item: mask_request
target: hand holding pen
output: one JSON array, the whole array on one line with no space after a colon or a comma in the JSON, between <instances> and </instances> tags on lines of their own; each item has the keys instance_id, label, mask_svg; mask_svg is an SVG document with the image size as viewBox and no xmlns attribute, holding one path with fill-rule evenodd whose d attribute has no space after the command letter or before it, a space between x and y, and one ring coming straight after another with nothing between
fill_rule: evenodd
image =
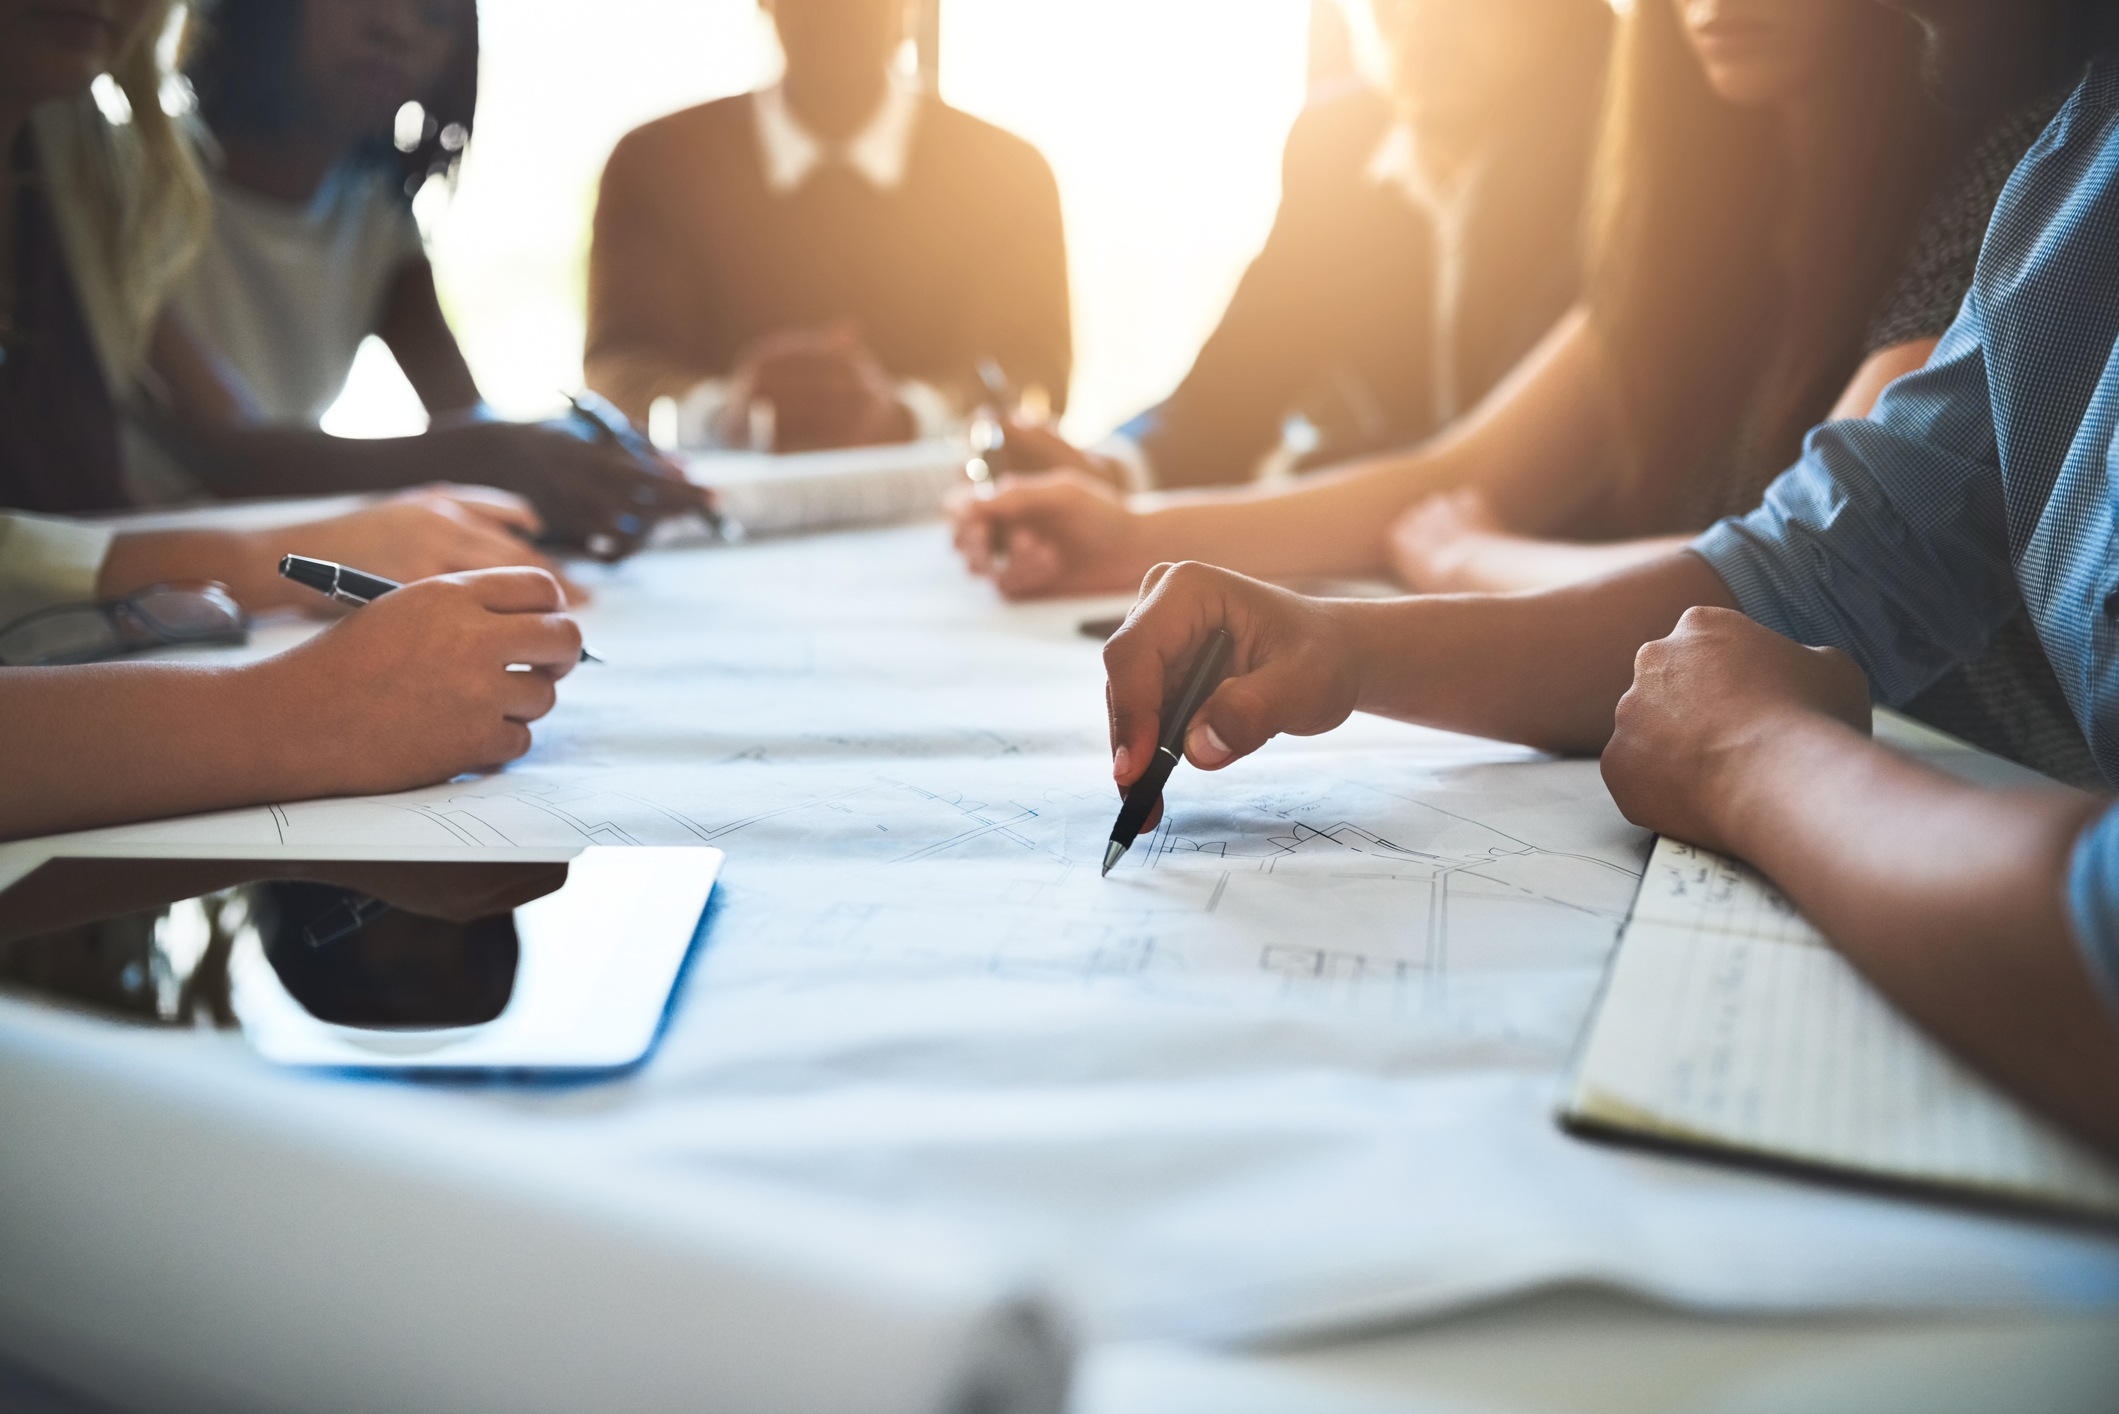
<instances>
[{"instance_id":1,"label":"hand holding pen","mask_svg":"<svg viewBox=\"0 0 2119 1414\"><path fill-rule=\"evenodd\" d=\"M333 601L355 607L364 606L405 586L398 582L333 562L289 554L280 561L279 572L282 577L317 591ZM579 662L600 664L604 661L583 646L579 654Z\"/></svg>"},{"instance_id":2,"label":"hand holding pen","mask_svg":"<svg viewBox=\"0 0 2119 1414\"><path fill-rule=\"evenodd\" d=\"M1400 665L1406 650L1373 631L1378 601L1314 600L1228 571L1190 562L1151 569L1134 610L1104 648L1114 778L1122 788L1139 790L1153 767L1166 775L1180 753L1199 769L1218 770L1260 747L1275 734L1314 735L1341 725L1359 704L1380 658ZM1227 638L1225 678L1202 685L1193 681L1216 636ZM1137 828L1151 829L1160 815L1159 804L1144 811Z\"/></svg>"},{"instance_id":3,"label":"hand holding pen","mask_svg":"<svg viewBox=\"0 0 2119 1414\"><path fill-rule=\"evenodd\" d=\"M658 519L687 512L699 515L716 536L731 543L743 539L741 527L719 513L712 491L684 480L621 410L593 391L584 391L581 395L564 394L569 406L568 421L591 441L629 455L643 475L629 491L636 508L621 514L614 521L615 534L591 536L585 548L602 558L617 558L639 546Z\"/></svg>"},{"instance_id":4,"label":"hand holding pen","mask_svg":"<svg viewBox=\"0 0 2119 1414\"><path fill-rule=\"evenodd\" d=\"M1125 855L1153 813L1159 815L1162 792L1184 749L1188 731L1196 714L1224 677L1235 642L1225 630L1216 629L1207 634L1179 688L1166 701L1160 717L1160 734L1146 768L1126 786L1125 802L1114 825L1102 866L1103 876Z\"/></svg>"},{"instance_id":5,"label":"hand holding pen","mask_svg":"<svg viewBox=\"0 0 2119 1414\"><path fill-rule=\"evenodd\" d=\"M251 785L236 788L262 800L390 793L493 767L523 755L532 745L531 724L552 710L560 684L581 658L581 636L552 574L535 568L502 568L425 578L388 591L285 652L229 671L233 695L228 730L252 732L248 752L259 772ZM342 599L380 586L341 580Z\"/></svg>"}]
</instances>

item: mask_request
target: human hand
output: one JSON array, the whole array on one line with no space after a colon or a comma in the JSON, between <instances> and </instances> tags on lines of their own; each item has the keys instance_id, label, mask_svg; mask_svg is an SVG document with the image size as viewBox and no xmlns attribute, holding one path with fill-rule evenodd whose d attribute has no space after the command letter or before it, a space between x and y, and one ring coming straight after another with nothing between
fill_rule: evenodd
<instances>
[{"instance_id":1,"label":"human hand","mask_svg":"<svg viewBox=\"0 0 2119 1414\"><path fill-rule=\"evenodd\" d=\"M1868 733L1872 713L1866 678L1854 661L1835 649L1801 646L1731 609L1696 606L1685 613L1670 636L1643 645L1637 654L1633 686L1617 703L1614 734L1602 755L1602 774L1622 812L1636 824L1712 849L1745 855L1736 827L1748 814L1744 801L1750 771L1773 770L1792 733L1810 725Z\"/></svg>"},{"instance_id":2,"label":"human hand","mask_svg":"<svg viewBox=\"0 0 2119 1414\"><path fill-rule=\"evenodd\" d=\"M674 466L651 470L623 448L609 442L585 440L565 424L475 422L428 433L457 481L501 488L522 495L538 509L548 533L570 544L580 544L599 560L616 561L638 551L658 520L700 511L710 503L710 492L686 482Z\"/></svg>"},{"instance_id":3,"label":"human hand","mask_svg":"<svg viewBox=\"0 0 2119 1414\"><path fill-rule=\"evenodd\" d=\"M1142 520L1112 488L1080 471L1066 470L1050 473L1002 476L995 495L980 499L968 486L953 493L945 504L955 545L972 573L992 579L1005 598L1121 591L1133 585L1152 560L1145 550Z\"/></svg>"},{"instance_id":4,"label":"human hand","mask_svg":"<svg viewBox=\"0 0 2119 1414\"><path fill-rule=\"evenodd\" d=\"M1493 588L1474 571L1481 553L1497 541L1514 539L1492 511L1484 495L1472 488L1434 494L1401 514L1386 534L1386 546L1392 570L1412 591L1429 593L1480 592Z\"/></svg>"},{"instance_id":5,"label":"human hand","mask_svg":"<svg viewBox=\"0 0 2119 1414\"><path fill-rule=\"evenodd\" d=\"M917 429L912 414L898 399L895 384L854 325L845 322L824 331L784 330L757 342L739 361L717 435L725 444L747 445L753 403L769 404L773 413L773 451L789 452L912 441Z\"/></svg>"},{"instance_id":6,"label":"human hand","mask_svg":"<svg viewBox=\"0 0 2119 1414\"><path fill-rule=\"evenodd\" d=\"M1130 616L1104 648L1113 775L1122 792L1142 776L1156 750L1164 704L1184 679L1209 634L1224 628L1235 641L1227 676L1195 715L1185 738L1185 755L1200 769L1216 770L1256 750L1278 733L1313 736L1338 726L1357 708L1364 683L1349 602L1309 598L1220 569L1194 563L1154 566Z\"/></svg>"},{"instance_id":7,"label":"human hand","mask_svg":"<svg viewBox=\"0 0 2119 1414\"><path fill-rule=\"evenodd\" d=\"M521 567L450 575L413 582L342 619L304 645L238 670L240 710L255 715L264 703L274 718L253 735L269 779L301 784L309 795L373 794L403 790L516 759L532 745L529 723L551 711L558 682L578 663L582 634L562 612L564 596L550 573Z\"/></svg>"},{"instance_id":8,"label":"human hand","mask_svg":"<svg viewBox=\"0 0 2119 1414\"><path fill-rule=\"evenodd\" d=\"M529 543L542 531L542 522L526 500L492 488L439 484L405 492L372 506L340 516L245 534L254 548L245 560L258 582L254 588L238 588L236 597L255 611L286 606L316 608L329 603L277 576L276 566L283 555L293 553L347 564L390 579L409 581L465 571L514 566L536 567L553 573L573 605L587 602L587 592L569 581Z\"/></svg>"},{"instance_id":9,"label":"human hand","mask_svg":"<svg viewBox=\"0 0 2119 1414\"><path fill-rule=\"evenodd\" d=\"M1117 490L1124 491L1129 483L1125 468L1116 459L1075 447L1046 423L1011 416L1002 422L1005 439L1003 457L1006 468L1027 471L1070 469L1080 471Z\"/></svg>"}]
</instances>

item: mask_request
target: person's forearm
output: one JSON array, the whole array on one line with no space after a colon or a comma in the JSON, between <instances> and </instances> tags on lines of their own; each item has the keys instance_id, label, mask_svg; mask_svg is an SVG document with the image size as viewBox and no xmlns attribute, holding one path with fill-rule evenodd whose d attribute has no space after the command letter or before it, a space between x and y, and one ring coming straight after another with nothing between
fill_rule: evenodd
<instances>
[{"instance_id":1,"label":"person's forearm","mask_svg":"<svg viewBox=\"0 0 2119 1414\"><path fill-rule=\"evenodd\" d=\"M1919 1024L2008 1087L2112 1153L2119 1153L2119 1028L2105 1009L2073 939L2064 892L2072 848L2082 828L2106 803L2081 793L2061 790L1997 792L1974 787L1899 757L1831 718L1805 716L1761 725L1758 745L1734 758L1724 781L1706 783L1722 803L1716 815L1726 841L1771 878L1874 985Z\"/></svg>"},{"instance_id":2,"label":"person's forearm","mask_svg":"<svg viewBox=\"0 0 2119 1414\"><path fill-rule=\"evenodd\" d=\"M420 258L401 268L392 283L376 331L390 351L431 417L477 408L483 397L440 307L430 264Z\"/></svg>"},{"instance_id":3,"label":"person's forearm","mask_svg":"<svg viewBox=\"0 0 2119 1414\"><path fill-rule=\"evenodd\" d=\"M1612 734L1614 706L1632 683L1635 655L1642 644L1667 634L1687 609L1699 605L1735 607L1728 588L1703 559L1685 551L1598 581L1530 594L1499 596L1428 596L1386 601L1345 601L1344 609L1366 665L1360 709L1395 718L1572 754L1596 754Z\"/></svg>"},{"instance_id":4,"label":"person's forearm","mask_svg":"<svg viewBox=\"0 0 2119 1414\"><path fill-rule=\"evenodd\" d=\"M132 663L56 669L8 669L0 681L0 838L15 838L315 794L317 772L306 763L300 722L272 719L280 706L267 695L245 689L244 669Z\"/></svg>"},{"instance_id":5,"label":"person's forearm","mask_svg":"<svg viewBox=\"0 0 2119 1414\"><path fill-rule=\"evenodd\" d=\"M453 479L452 433L442 432L413 437L341 438L306 428L250 425L217 425L194 419L164 421L155 430L182 462L218 495L229 497L279 496L377 492Z\"/></svg>"},{"instance_id":6,"label":"person's forearm","mask_svg":"<svg viewBox=\"0 0 2119 1414\"><path fill-rule=\"evenodd\" d=\"M249 532L188 530L121 534L114 539L98 575L97 594L100 599L122 598L159 583L218 580L250 613L264 613L301 602L301 591L277 574L278 553L273 550L271 537Z\"/></svg>"},{"instance_id":7,"label":"person's forearm","mask_svg":"<svg viewBox=\"0 0 2119 1414\"><path fill-rule=\"evenodd\" d=\"M1522 538L1506 535L1482 536L1478 544L1469 547L1464 564L1451 579L1452 586L1467 592L1507 593L1548 588L1586 581L1652 562L1683 551L1692 537L1681 536L1592 544Z\"/></svg>"},{"instance_id":8,"label":"person's forearm","mask_svg":"<svg viewBox=\"0 0 2119 1414\"><path fill-rule=\"evenodd\" d=\"M1611 390L1601 349L1581 310L1566 316L1472 412L1417 450L1381 456L1306 477L1293 489L1258 487L1145 499L1141 540L1155 559L1195 558L1259 577L1380 573L1389 563L1388 535L1395 518L1428 496L1474 482L1490 489L1505 512L1535 504L1542 518L1535 523L1511 512L1509 522L1539 532L1598 495L1616 435L1610 411Z\"/></svg>"},{"instance_id":9,"label":"person's forearm","mask_svg":"<svg viewBox=\"0 0 2119 1414\"><path fill-rule=\"evenodd\" d=\"M1357 575L1381 572L1387 562L1386 534L1395 516L1428 494L1457 484L1466 472L1459 459L1412 454L1383 458L1316 475L1291 488L1249 487L1143 495L1134 499L1142 515L1142 541L1153 560L1196 559L1262 578L1308 575Z\"/></svg>"}]
</instances>

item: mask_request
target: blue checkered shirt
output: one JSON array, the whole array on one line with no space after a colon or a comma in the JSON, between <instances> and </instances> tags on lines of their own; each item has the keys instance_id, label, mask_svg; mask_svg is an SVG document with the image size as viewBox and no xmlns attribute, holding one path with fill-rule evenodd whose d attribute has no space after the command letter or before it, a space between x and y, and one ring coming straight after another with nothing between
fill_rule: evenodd
<instances>
[{"instance_id":1,"label":"blue checkered shirt","mask_svg":"<svg viewBox=\"0 0 2119 1414\"><path fill-rule=\"evenodd\" d=\"M1775 481L1757 512L1717 524L1695 542L1750 616L1791 638L1845 650L1865 669L1878 700L1899 706L1957 663L1977 656L2011 612L2012 578L2105 778L2119 780L2119 527L2111 467L2119 421L2119 63L2096 65L2010 179L1993 217L1970 294L1926 369L1893 383L1868 419L1830 423L1810 433L1801 461ZM2119 1005L2119 811L2108 811L2076 847L2070 882L2076 932L2107 996Z\"/></svg>"}]
</instances>

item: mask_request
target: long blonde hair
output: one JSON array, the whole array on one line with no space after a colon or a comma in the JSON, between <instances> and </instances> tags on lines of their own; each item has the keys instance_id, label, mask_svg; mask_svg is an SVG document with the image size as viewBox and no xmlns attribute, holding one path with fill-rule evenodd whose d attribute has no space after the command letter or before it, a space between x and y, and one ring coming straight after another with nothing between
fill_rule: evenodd
<instances>
[{"instance_id":1,"label":"long blonde hair","mask_svg":"<svg viewBox=\"0 0 2119 1414\"><path fill-rule=\"evenodd\" d=\"M92 91L44 105L32 118L42 171L77 292L113 395L123 400L139 384L153 327L167 296L197 255L211 221L211 198L184 121L165 110L164 92L172 77L163 60L163 41L176 15L188 28L192 17L185 0L159 0L137 38L113 65L109 75L131 111L123 123L107 118Z\"/></svg>"}]
</instances>

